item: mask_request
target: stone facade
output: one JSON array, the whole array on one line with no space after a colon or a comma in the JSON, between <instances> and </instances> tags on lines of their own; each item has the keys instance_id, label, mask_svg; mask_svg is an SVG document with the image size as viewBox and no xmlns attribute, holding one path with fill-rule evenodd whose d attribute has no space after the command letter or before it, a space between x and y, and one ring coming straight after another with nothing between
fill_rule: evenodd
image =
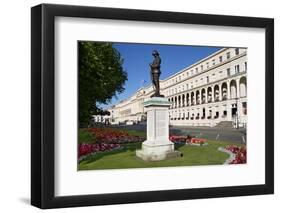
<instances>
[{"instance_id":1,"label":"stone facade","mask_svg":"<svg viewBox=\"0 0 281 213\"><path fill-rule=\"evenodd\" d=\"M246 126L247 120L247 48L223 48L213 54L184 69L163 80L160 81L160 91L171 103L169 110L169 119L170 125L193 126L213 126L226 121L233 124L233 126ZM147 100L153 92L152 85L141 88L132 96L128 99L124 100L108 109L111 114L109 118L110 123L114 124L127 123L136 123L146 120L146 111L142 103Z\"/></svg>"}]
</instances>

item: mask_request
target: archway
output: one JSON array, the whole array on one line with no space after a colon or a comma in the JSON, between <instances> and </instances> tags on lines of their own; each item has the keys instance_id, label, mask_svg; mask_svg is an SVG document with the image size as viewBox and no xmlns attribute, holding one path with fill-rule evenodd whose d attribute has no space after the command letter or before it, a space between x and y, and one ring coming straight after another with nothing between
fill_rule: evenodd
<instances>
[{"instance_id":1,"label":"archway","mask_svg":"<svg viewBox=\"0 0 281 213\"><path fill-rule=\"evenodd\" d=\"M194 98L195 100L194 96L194 92L191 92L191 105L194 105L195 103L195 101Z\"/></svg>"},{"instance_id":2,"label":"archway","mask_svg":"<svg viewBox=\"0 0 281 213\"><path fill-rule=\"evenodd\" d=\"M200 104L200 93L197 89L196 94L196 104Z\"/></svg>"},{"instance_id":3,"label":"archway","mask_svg":"<svg viewBox=\"0 0 281 213\"><path fill-rule=\"evenodd\" d=\"M186 95L186 106L189 106L189 100L190 102L189 98L190 100L189 94L188 92Z\"/></svg>"},{"instance_id":4,"label":"archway","mask_svg":"<svg viewBox=\"0 0 281 213\"><path fill-rule=\"evenodd\" d=\"M208 102L212 102L212 88L210 87L209 86L207 90Z\"/></svg>"},{"instance_id":5,"label":"archway","mask_svg":"<svg viewBox=\"0 0 281 213\"><path fill-rule=\"evenodd\" d=\"M230 83L230 93L231 99L233 99L237 97L237 87L235 79L234 81L233 79Z\"/></svg>"},{"instance_id":6,"label":"archway","mask_svg":"<svg viewBox=\"0 0 281 213\"><path fill-rule=\"evenodd\" d=\"M239 86L240 92L240 97L246 97L247 95L247 88L246 81L246 77L241 77L239 82L240 88Z\"/></svg>"},{"instance_id":7,"label":"archway","mask_svg":"<svg viewBox=\"0 0 281 213\"><path fill-rule=\"evenodd\" d=\"M201 102L202 104L206 103L206 90L203 88L201 91Z\"/></svg>"},{"instance_id":8,"label":"archway","mask_svg":"<svg viewBox=\"0 0 281 213\"><path fill-rule=\"evenodd\" d=\"M227 84L224 82L222 85L222 92L221 90L222 96L222 100L227 100L227 95L228 93L227 88Z\"/></svg>"},{"instance_id":9,"label":"archway","mask_svg":"<svg viewBox=\"0 0 281 213\"><path fill-rule=\"evenodd\" d=\"M214 87L214 97L216 102L219 101L219 87L220 86L216 85Z\"/></svg>"}]
</instances>

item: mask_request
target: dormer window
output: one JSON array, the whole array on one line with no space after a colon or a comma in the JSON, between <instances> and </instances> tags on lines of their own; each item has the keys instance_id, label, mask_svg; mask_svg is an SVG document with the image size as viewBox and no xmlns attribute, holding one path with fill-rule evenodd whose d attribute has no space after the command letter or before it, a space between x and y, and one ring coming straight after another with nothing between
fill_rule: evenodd
<instances>
[{"instance_id":1,"label":"dormer window","mask_svg":"<svg viewBox=\"0 0 281 213\"><path fill-rule=\"evenodd\" d=\"M235 55L238 55L239 53L239 48L235 48Z\"/></svg>"},{"instance_id":2,"label":"dormer window","mask_svg":"<svg viewBox=\"0 0 281 213\"><path fill-rule=\"evenodd\" d=\"M227 55L227 59L230 59L230 52L227 52L226 57Z\"/></svg>"}]
</instances>

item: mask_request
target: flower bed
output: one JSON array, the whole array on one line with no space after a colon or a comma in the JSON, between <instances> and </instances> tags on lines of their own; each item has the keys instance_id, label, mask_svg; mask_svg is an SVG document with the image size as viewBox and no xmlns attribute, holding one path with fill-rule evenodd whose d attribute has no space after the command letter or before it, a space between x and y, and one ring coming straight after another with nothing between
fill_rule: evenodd
<instances>
[{"instance_id":1,"label":"flower bed","mask_svg":"<svg viewBox=\"0 0 281 213\"><path fill-rule=\"evenodd\" d=\"M131 135L124 131L120 130L113 129L107 128L91 128L87 130L92 133L95 137L96 141L99 143L103 143L118 144L136 142L141 142L145 140L146 139L140 136L132 135Z\"/></svg>"},{"instance_id":2,"label":"flower bed","mask_svg":"<svg viewBox=\"0 0 281 213\"><path fill-rule=\"evenodd\" d=\"M200 146L207 145L206 141L208 140L201 138L191 138L189 142L187 143L191 145L196 145Z\"/></svg>"},{"instance_id":3,"label":"flower bed","mask_svg":"<svg viewBox=\"0 0 281 213\"><path fill-rule=\"evenodd\" d=\"M179 144L185 144L187 139L187 136L182 136L174 135L170 135L169 137L170 138L168 139L174 143Z\"/></svg>"},{"instance_id":4,"label":"flower bed","mask_svg":"<svg viewBox=\"0 0 281 213\"><path fill-rule=\"evenodd\" d=\"M233 153L234 155L235 153L235 158L228 164L244 164L246 163L247 155L247 151L245 146L239 147L235 145L230 145L225 148L225 149Z\"/></svg>"},{"instance_id":5,"label":"flower bed","mask_svg":"<svg viewBox=\"0 0 281 213\"><path fill-rule=\"evenodd\" d=\"M189 135L185 136L171 135L170 137L169 135L169 140L175 143L180 144L199 145L197 146L207 145L206 140L207 139L200 138L196 138Z\"/></svg>"},{"instance_id":6,"label":"flower bed","mask_svg":"<svg viewBox=\"0 0 281 213\"><path fill-rule=\"evenodd\" d=\"M86 144L79 144L79 151L78 156L80 160L82 156L83 157L90 155L88 154L93 154L103 152L119 149L123 148L118 144L103 144L105 143L99 144L88 144L84 143Z\"/></svg>"}]
</instances>

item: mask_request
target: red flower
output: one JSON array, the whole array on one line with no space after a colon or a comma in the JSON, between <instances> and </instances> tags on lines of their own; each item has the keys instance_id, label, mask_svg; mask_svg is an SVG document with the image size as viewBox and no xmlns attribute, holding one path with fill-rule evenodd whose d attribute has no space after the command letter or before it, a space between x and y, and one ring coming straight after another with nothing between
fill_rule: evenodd
<instances>
[{"instance_id":1,"label":"red flower","mask_svg":"<svg viewBox=\"0 0 281 213\"><path fill-rule=\"evenodd\" d=\"M239 147L235 145L230 145L225 148L235 154L235 159L231 162L229 163L232 164L245 164L247 161L247 153L246 148L245 146Z\"/></svg>"},{"instance_id":2,"label":"red flower","mask_svg":"<svg viewBox=\"0 0 281 213\"><path fill-rule=\"evenodd\" d=\"M137 142L141 142L145 140L145 138L138 136L133 135L129 135L127 132L120 130L113 129L107 128L91 128L87 130L92 133L95 137L98 142L103 143L124 143Z\"/></svg>"},{"instance_id":3,"label":"red flower","mask_svg":"<svg viewBox=\"0 0 281 213\"><path fill-rule=\"evenodd\" d=\"M80 144L79 147L79 159L82 155L83 156L93 153L107 151L114 149L116 149L122 147L118 144Z\"/></svg>"}]
</instances>

